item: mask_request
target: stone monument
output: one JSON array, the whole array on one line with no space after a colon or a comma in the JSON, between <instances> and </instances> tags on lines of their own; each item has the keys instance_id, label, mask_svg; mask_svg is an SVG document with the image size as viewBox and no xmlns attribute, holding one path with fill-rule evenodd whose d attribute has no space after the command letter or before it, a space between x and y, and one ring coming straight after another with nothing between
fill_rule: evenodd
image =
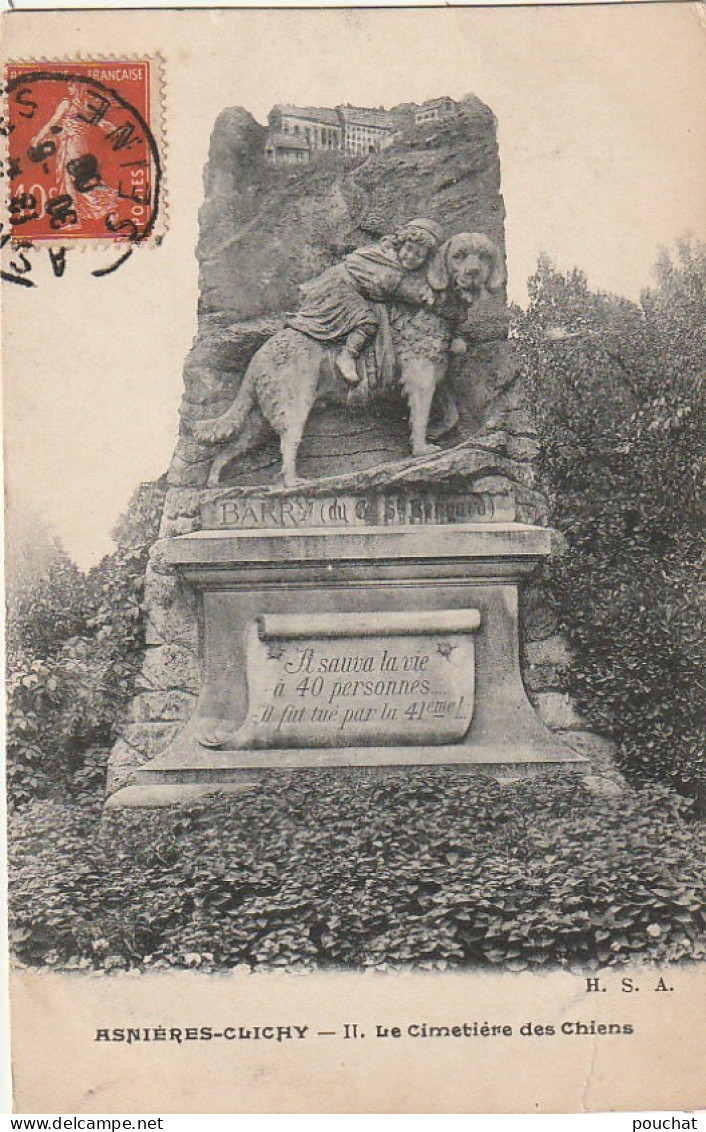
<instances>
[{"instance_id":1,"label":"stone monument","mask_svg":"<svg viewBox=\"0 0 706 1132\"><path fill-rule=\"evenodd\" d=\"M472 96L431 122L408 106L393 109L384 145L345 148L346 114L333 150L329 128L323 149L275 140L242 108L223 111L213 131L201 215L199 332L185 366L181 429L171 468L159 539L152 549L147 577L148 641L141 679L128 724L110 759L109 805L159 805L219 790L253 789L267 770L331 767L384 771L447 764L475 771L514 773L586 761L546 726L527 698L520 662L519 594L551 552L552 539L534 477L535 438L507 335L503 206L494 116ZM301 166L271 158L305 152Z\"/></svg>"}]
</instances>

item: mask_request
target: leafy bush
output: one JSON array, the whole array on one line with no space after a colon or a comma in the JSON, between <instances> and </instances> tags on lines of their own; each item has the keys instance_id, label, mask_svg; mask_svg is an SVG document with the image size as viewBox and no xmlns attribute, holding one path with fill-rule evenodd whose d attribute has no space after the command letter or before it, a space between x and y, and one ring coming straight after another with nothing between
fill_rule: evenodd
<instances>
[{"instance_id":1,"label":"leafy bush","mask_svg":"<svg viewBox=\"0 0 706 1132\"><path fill-rule=\"evenodd\" d=\"M531 281L528 312L515 312L515 332L542 443L542 471L550 500L552 521L566 536L567 552L555 563L550 579L575 656L566 683L588 720L618 738L623 768L635 777L659 779L703 800L704 774L703 687L704 668L703 531L704 428L706 420L706 248L682 244L676 266L664 255L657 268L657 286L643 295L642 307L590 291L581 272L559 273L544 259Z\"/></svg>"},{"instance_id":2,"label":"leafy bush","mask_svg":"<svg viewBox=\"0 0 706 1132\"><path fill-rule=\"evenodd\" d=\"M661 961L703 957L704 858L698 827L686 820L690 803L662 787L609 799L589 794L578 775L549 775L507 784L443 769L399 773L381 778L322 771L269 775L255 792L212 799L185 809L101 812L100 805L39 801L13 814L11 834L11 938L21 963L104 968L275 966L376 966L414 963L423 967L474 965L519 969L554 964L610 965L642 958Z\"/></svg>"},{"instance_id":3,"label":"leafy bush","mask_svg":"<svg viewBox=\"0 0 706 1132\"><path fill-rule=\"evenodd\" d=\"M118 548L86 575L82 575L56 543L42 554L31 548L21 568L14 571L8 594L7 722L8 784L11 798L16 804L57 791L80 790L95 785L103 773L94 749L113 743L118 723L133 690L144 640L143 590L147 555L156 534L163 501L163 484L144 484L133 496L128 512L114 534ZM40 559L41 569L29 568ZM89 766L83 764L90 750Z\"/></svg>"},{"instance_id":4,"label":"leafy bush","mask_svg":"<svg viewBox=\"0 0 706 1132\"><path fill-rule=\"evenodd\" d=\"M7 649L10 656L25 654L47 658L56 654L67 639L86 631L89 605L86 580L77 567L67 556L56 539L52 539L33 549L26 547L19 561L8 562L7 623ZM39 561L33 563L35 552Z\"/></svg>"}]
</instances>

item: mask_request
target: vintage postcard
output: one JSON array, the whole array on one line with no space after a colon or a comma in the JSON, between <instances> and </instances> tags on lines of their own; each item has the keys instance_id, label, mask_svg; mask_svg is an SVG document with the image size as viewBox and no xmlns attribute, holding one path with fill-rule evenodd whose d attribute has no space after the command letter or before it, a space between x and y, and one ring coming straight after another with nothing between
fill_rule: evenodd
<instances>
[{"instance_id":1,"label":"vintage postcard","mask_svg":"<svg viewBox=\"0 0 706 1132\"><path fill-rule=\"evenodd\" d=\"M703 5L658 3L557 8L320 9L6 13L3 40L2 343L6 485L7 788L14 1107L21 1113L502 1113L691 1110L703 1105L704 969L703 514L701 502L706 359L706 22Z\"/></svg>"}]
</instances>

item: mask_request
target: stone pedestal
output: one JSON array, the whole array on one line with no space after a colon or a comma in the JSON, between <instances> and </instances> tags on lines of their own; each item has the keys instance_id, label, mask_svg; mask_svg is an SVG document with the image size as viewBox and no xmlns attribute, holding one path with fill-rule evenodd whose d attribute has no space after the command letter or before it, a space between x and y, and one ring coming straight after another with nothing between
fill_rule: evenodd
<instances>
[{"instance_id":1,"label":"stone pedestal","mask_svg":"<svg viewBox=\"0 0 706 1132\"><path fill-rule=\"evenodd\" d=\"M541 527L498 522L485 524L280 530L207 530L171 539L166 550L171 564L198 596L202 667L200 692L193 714L166 751L139 768L133 781L110 797L110 806L159 805L218 790L239 790L255 786L265 770L342 766L380 772L423 765L453 765L473 772L530 771L568 762L578 769L589 764L548 731L527 700L519 665L518 588L550 552L551 532Z\"/></svg>"}]
</instances>

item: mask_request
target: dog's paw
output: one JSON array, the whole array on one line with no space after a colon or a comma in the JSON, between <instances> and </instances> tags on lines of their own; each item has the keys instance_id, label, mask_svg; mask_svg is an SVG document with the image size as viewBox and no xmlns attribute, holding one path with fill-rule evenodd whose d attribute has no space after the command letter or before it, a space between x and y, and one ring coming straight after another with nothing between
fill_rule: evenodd
<instances>
[{"instance_id":1,"label":"dog's paw","mask_svg":"<svg viewBox=\"0 0 706 1132\"><path fill-rule=\"evenodd\" d=\"M219 443L228 440L232 435L232 428L229 422L221 423L217 420L206 420L191 423L190 430L194 438L204 443Z\"/></svg>"},{"instance_id":2,"label":"dog's paw","mask_svg":"<svg viewBox=\"0 0 706 1132\"><path fill-rule=\"evenodd\" d=\"M371 400L370 392L366 383L361 382L349 391L346 401L347 407L355 411L360 411L369 407Z\"/></svg>"}]
</instances>

